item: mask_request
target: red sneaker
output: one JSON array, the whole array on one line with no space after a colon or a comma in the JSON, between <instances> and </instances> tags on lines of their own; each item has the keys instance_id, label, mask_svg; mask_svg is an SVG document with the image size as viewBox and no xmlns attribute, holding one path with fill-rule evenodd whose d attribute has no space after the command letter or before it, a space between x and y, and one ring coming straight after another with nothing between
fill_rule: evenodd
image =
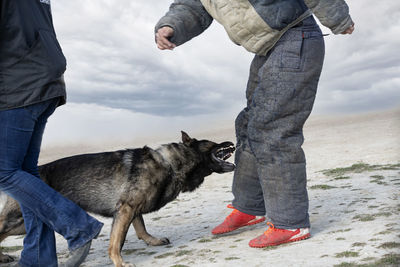
<instances>
[{"instance_id":1,"label":"red sneaker","mask_svg":"<svg viewBox=\"0 0 400 267\"><path fill-rule=\"evenodd\" d=\"M212 234L216 235L219 234L227 233L235 230L241 227L252 225L265 221L265 217L261 216L257 216L251 215L241 212L233 207L230 203L227 207L233 209L233 210L230 215L228 215L224 221L219 225L212 230Z\"/></svg>"},{"instance_id":2,"label":"red sneaker","mask_svg":"<svg viewBox=\"0 0 400 267\"><path fill-rule=\"evenodd\" d=\"M281 229L275 228L272 223L268 222L269 228L264 233L264 234L254 239L249 242L249 246L259 248L270 246L274 246L285 243L297 241L309 238L310 236L309 228L302 228L290 230L286 229Z\"/></svg>"}]
</instances>

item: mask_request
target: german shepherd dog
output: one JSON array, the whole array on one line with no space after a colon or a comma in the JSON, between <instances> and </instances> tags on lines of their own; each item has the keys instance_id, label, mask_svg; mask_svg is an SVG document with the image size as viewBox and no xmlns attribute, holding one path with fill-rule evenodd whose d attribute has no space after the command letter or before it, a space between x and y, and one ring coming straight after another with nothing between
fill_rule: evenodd
<instances>
[{"instance_id":1,"label":"german shepherd dog","mask_svg":"<svg viewBox=\"0 0 400 267\"><path fill-rule=\"evenodd\" d=\"M146 230L142 214L156 211L177 197L180 192L189 192L194 190L202 184L205 177L215 172L220 173L230 172L234 170L234 164L224 161L231 156L235 149L232 142L224 142L219 144L206 140L195 140L182 131L182 143L172 143L163 145L156 149L152 149L146 146L142 148L99 153L78 155L57 160L39 167L39 172L42 179L52 187L87 211L107 217L113 217L108 253L115 266L119 267L135 265L122 262L121 251L131 222L138 237L150 245L156 246L169 244L169 240L165 238L156 238L149 234ZM8 197L5 205L0 214L0 242L10 235L25 234L23 219L18 204L14 199ZM0 253L0 262L14 261L11 257Z\"/></svg>"}]
</instances>

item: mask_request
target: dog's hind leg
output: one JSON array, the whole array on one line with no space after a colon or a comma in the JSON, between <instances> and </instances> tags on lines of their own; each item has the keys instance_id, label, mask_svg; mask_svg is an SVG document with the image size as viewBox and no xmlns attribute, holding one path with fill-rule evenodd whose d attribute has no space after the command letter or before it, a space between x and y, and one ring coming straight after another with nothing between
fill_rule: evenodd
<instances>
[{"instance_id":1,"label":"dog's hind leg","mask_svg":"<svg viewBox=\"0 0 400 267\"><path fill-rule=\"evenodd\" d=\"M137 215L133 220L132 224L134 228L139 239L141 239L147 243L149 245L155 246L166 245L170 243L170 242L167 238L163 238L159 239L154 237L147 232L142 215Z\"/></svg>"},{"instance_id":2,"label":"dog's hind leg","mask_svg":"<svg viewBox=\"0 0 400 267\"><path fill-rule=\"evenodd\" d=\"M110 241L108 252L109 252L109 256L113 262L116 267L134 267L133 264L123 262L121 254L122 247L124 243L129 226L132 221L134 212L132 208L127 204L122 204L114 216L111 232Z\"/></svg>"},{"instance_id":3,"label":"dog's hind leg","mask_svg":"<svg viewBox=\"0 0 400 267\"><path fill-rule=\"evenodd\" d=\"M0 243L9 236L16 235L21 235L25 234L25 229L22 214L20 210L19 205L13 198L8 197L4 204L4 206L0 214ZM8 255L4 254L0 250L0 263L8 263L14 261L14 258Z\"/></svg>"}]
</instances>

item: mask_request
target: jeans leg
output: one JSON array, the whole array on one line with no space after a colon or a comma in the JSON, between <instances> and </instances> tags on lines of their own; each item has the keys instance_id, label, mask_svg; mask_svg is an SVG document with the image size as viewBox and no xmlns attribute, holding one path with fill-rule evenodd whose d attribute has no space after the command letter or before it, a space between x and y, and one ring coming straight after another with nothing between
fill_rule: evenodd
<instances>
[{"instance_id":1,"label":"jeans leg","mask_svg":"<svg viewBox=\"0 0 400 267\"><path fill-rule=\"evenodd\" d=\"M56 243L54 231L37 217L27 206L20 205L24 221L26 232L27 233L24 239L24 248L21 255L21 260L20 264L36 262L40 263L43 266L57 266L57 262ZM30 140L29 146L22 165L22 170L40 179L38 168L38 160L44 131L48 118L54 111L58 102L55 99L37 119ZM28 109L34 117L38 116L36 111Z\"/></svg>"},{"instance_id":2,"label":"jeans leg","mask_svg":"<svg viewBox=\"0 0 400 267\"><path fill-rule=\"evenodd\" d=\"M40 105L36 105L26 109L24 108L2 111L0 111L0 151L0 189L5 192L18 201L25 211L29 213L28 208L36 217L37 221L40 221L66 238L70 249L74 249L82 246L98 234L101 230L102 224L90 216L75 204L62 196L34 175L24 171L22 166L26 163L25 158L29 158L29 149L34 131L40 116L46 110ZM36 222L28 224L35 229ZM32 216L28 216L28 220L35 221ZM45 120L42 116L43 128L44 129ZM29 266L36 266L30 262ZM50 246L53 241L49 240ZM41 138L42 133L38 132ZM20 262L23 264L23 257ZM43 112L38 112L41 108ZM39 139L38 143L40 147Z\"/></svg>"},{"instance_id":3,"label":"jeans leg","mask_svg":"<svg viewBox=\"0 0 400 267\"><path fill-rule=\"evenodd\" d=\"M21 210L23 215L26 232L26 237L25 235L23 245L23 250L21 253L21 259L19 263L22 266L47 266L51 267L53 266L57 266L56 242L55 238L54 231L44 223L30 210L25 206L21 206Z\"/></svg>"},{"instance_id":4,"label":"jeans leg","mask_svg":"<svg viewBox=\"0 0 400 267\"><path fill-rule=\"evenodd\" d=\"M324 56L324 45L322 35L318 28L314 28L314 37L303 39L303 30L298 28L288 31L271 51L265 63L259 71L260 83L254 92L249 112L248 132L251 149L257 159L257 169L263 189L267 215L276 227L284 229L310 227L308 212L308 198L306 184L306 169L305 156L301 147L303 143L303 126L312 109Z\"/></svg>"}]
</instances>

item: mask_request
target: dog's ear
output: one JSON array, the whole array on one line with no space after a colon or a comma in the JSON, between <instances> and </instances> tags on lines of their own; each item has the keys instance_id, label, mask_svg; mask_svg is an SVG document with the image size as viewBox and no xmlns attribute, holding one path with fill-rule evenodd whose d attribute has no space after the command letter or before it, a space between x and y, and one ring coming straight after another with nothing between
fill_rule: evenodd
<instances>
[{"instance_id":1,"label":"dog's ear","mask_svg":"<svg viewBox=\"0 0 400 267\"><path fill-rule=\"evenodd\" d=\"M192 140L186 132L182 131L181 132L182 136L182 140L183 144L187 145L188 146L191 144Z\"/></svg>"}]
</instances>

